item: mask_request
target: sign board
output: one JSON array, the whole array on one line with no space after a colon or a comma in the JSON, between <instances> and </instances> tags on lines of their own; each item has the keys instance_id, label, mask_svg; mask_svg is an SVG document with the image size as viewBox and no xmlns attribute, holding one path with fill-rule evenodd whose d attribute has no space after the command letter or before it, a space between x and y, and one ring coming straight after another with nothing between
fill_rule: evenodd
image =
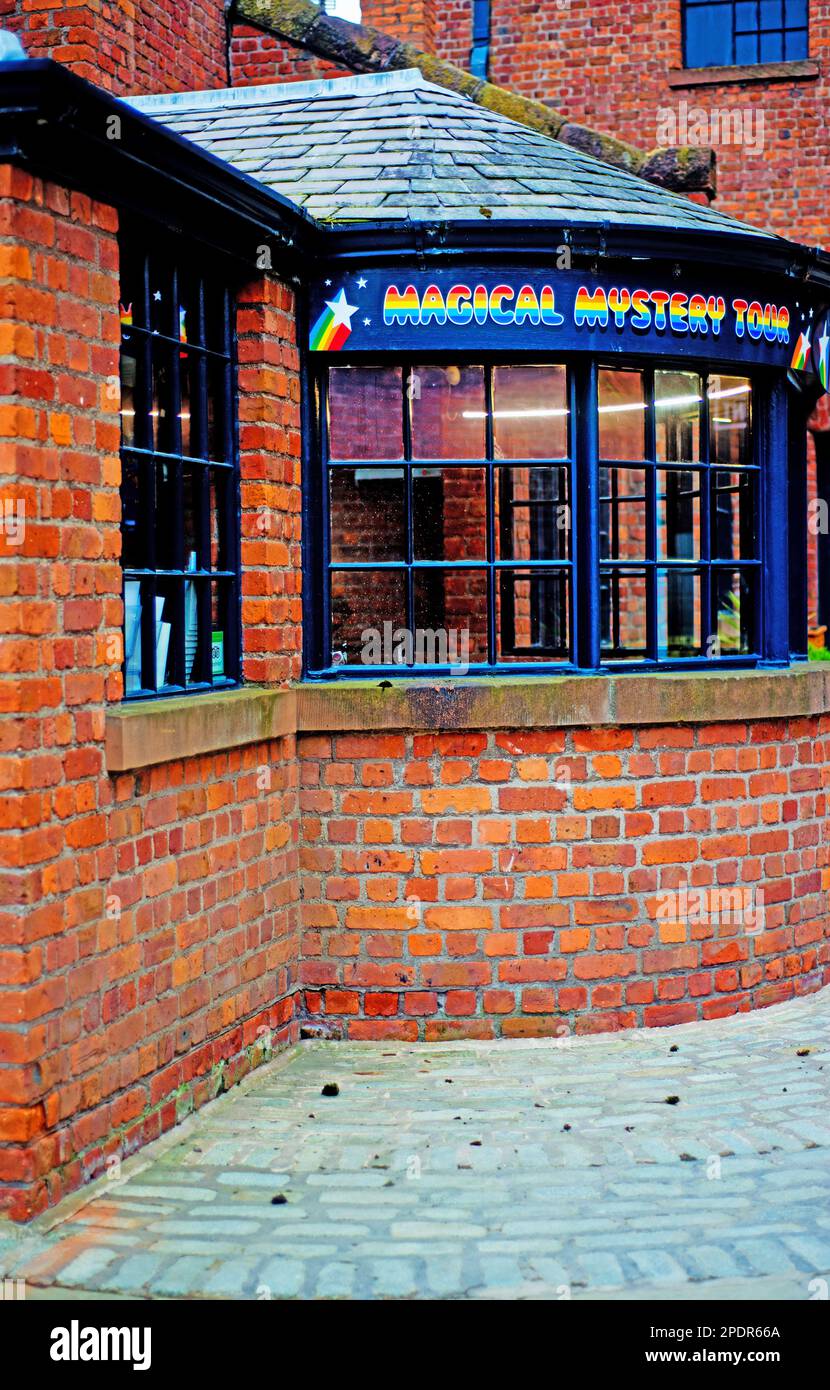
<instances>
[{"instance_id":1,"label":"sign board","mask_svg":"<svg viewBox=\"0 0 830 1390\"><path fill-rule=\"evenodd\" d=\"M681 356L789 368L801 335L811 336L814 312L803 289L783 285L783 294L755 282L743 284L734 279L678 280L667 270L663 278L638 273L634 262L619 275L595 275L582 270L453 267L419 271L391 269L333 270L311 287L309 348L315 352L366 352L427 353L438 350L468 354L477 350L545 352L588 351L606 356L618 353Z\"/></svg>"}]
</instances>

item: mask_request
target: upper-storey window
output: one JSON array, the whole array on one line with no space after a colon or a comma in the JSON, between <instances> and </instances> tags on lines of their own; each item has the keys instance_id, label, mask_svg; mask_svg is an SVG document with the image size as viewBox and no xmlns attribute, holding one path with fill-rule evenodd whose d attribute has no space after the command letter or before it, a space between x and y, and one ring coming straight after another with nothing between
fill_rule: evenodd
<instances>
[{"instance_id":1,"label":"upper-storey window","mask_svg":"<svg viewBox=\"0 0 830 1390\"><path fill-rule=\"evenodd\" d=\"M808 0L684 0L684 42L685 64L688 68L714 66L747 65L804 59L808 57Z\"/></svg>"},{"instance_id":2,"label":"upper-storey window","mask_svg":"<svg viewBox=\"0 0 830 1390\"><path fill-rule=\"evenodd\" d=\"M595 644L593 666L751 660L761 654L761 494L752 383L748 377L692 369L516 361L501 363L332 365L320 382L325 572L314 613L316 645L311 671L384 667L529 670L585 666L586 632ZM577 408L577 374L588 372L594 387Z\"/></svg>"},{"instance_id":3,"label":"upper-storey window","mask_svg":"<svg viewBox=\"0 0 830 1390\"><path fill-rule=\"evenodd\" d=\"M122 567L124 572L125 638L124 680L126 697L201 691L237 683L240 671L238 471L234 403L231 317L232 301L228 285L213 266L200 264L193 251L159 253L156 234L151 247L135 239L121 242Z\"/></svg>"}]
</instances>

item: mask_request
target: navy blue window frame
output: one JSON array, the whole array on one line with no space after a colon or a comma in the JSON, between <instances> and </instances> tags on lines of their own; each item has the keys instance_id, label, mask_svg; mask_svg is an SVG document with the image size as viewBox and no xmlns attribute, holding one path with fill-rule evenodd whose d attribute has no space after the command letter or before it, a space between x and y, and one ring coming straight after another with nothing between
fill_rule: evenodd
<instances>
[{"instance_id":1,"label":"navy blue window frame","mask_svg":"<svg viewBox=\"0 0 830 1390\"><path fill-rule=\"evenodd\" d=\"M795 61L808 58L809 32L808 0L683 0L683 27L684 63L687 68L703 68L709 66L756 65L770 62Z\"/></svg>"},{"instance_id":2,"label":"navy blue window frame","mask_svg":"<svg viewBox=\"0 0 830 1390\"><path fill-rule=\"evenodd\" d=\"M578 354L477 353L472 357L438 352L417 355L339 354L312 366L306 406L306 477L303 524L307 540L304 549L304 665L306 679L447 675L448 666L331 664L330 576L334 570L407 570L407 626L413 630L412 570L458 569L459 561L412 561L412 515L407 506L407 558L406 562L331 562L327 476L331 466L355 467L355 462L330 460L327 443L327 367L396 367L402 369L405 459L410 458L405 392L408 375L420 365L484 365L488 384L493 366L515 364L560 364L568 368L568 454L571 537L569 559L559 565L569 573L571 587L569 660L496 661L494 585L499 568L554 569L549 560L496 560L494 543L492 393L487 385L486 460L440 460L441 467L484 465L488 471L488 527L486 560L469 561L468 568L488 570L488 661L470 664L468 676L557 674L593 672L741 669L786 665L790 659L789 585L799 560L790 558L788 532L788 396L781 375L745 364L667 357L649 360L623 354L612 359ZM649 486L647 557L643 561L611 563L600 554L600 470L598 408L598 372L603 368L643 371L652 394L655 369L742 376L751 381L753 418L751 471L755 477L756 552L752 558L719 560L710 556L711 532L707 512L701 516L702 553L693 565L657 558L656 490ZM649 588L648 656L630 660L602 659L602 572L611 568L647 571ZM686 569L704 574L702 655L658 658L655 591L658 571ZM709 584L718 571L748 570L756 574L752 650L742 653L704 654L713 623ZM656 459L654 410L648 408L645 459L628 461L654 475L664 464ZM704 388L701 406L701 440L709 441L708 395ZM734 471L726 464L709 463L708 453L695 467L708 473ZM511 466L563 463L563 459L510 459ZM390 460L360 460L359 467L390 466Z\"/></svg>"},{"instance_id":3,"label":"navy blue window frame","mask_svg":"<svg viewBox=\"0 0 830 1390\"><path fill-rule=\"evenodd\" d=\"M136 435L127 443L122 423L122 577L140 583L140 684L128 692L126 653L123 667L125 702L233 689L241 685L241 519L237 405L234 270L220 255L199 253L196 247L165 239L158 231L139 222L119 239L122 274L121 298L136 296L132 323L121 325L122 391L125 353L137 362L134 390ZM172 409L167 450L159 449L158 422L152 423L154 351L169 349ZM185 467L194 469L196 544L200 562L195 569L185 567L183 474ZM157 685L155 603L159 589L167 594L165 610L171 617L168 681ZM185 454L182 443L180 357L185 350L192 370L191 428L199 446ZM191 672L187 670L185 630L186 585L195 585L198 639ZM215 596L222 625L224 675L214 675L211 651L212 605ZM185 275L192 289L192 321L186 341L176 330L181 281ZM155 282L163 283L169 295L169 319L154 328L151 298ZM156 471L161 464L169 470L173 503L169 513L160 518ZM213 507L222 565L211 566L211 474L221 479ZM159 566L159 524L163 525L174 564ZM123 551L129 529L131 544L146 562L141 567L124 561ZM211 457L209 416L219 420L217 453ZM132 295L125 294L124 269L130 266Z\"/></svg>"}]
</instances>

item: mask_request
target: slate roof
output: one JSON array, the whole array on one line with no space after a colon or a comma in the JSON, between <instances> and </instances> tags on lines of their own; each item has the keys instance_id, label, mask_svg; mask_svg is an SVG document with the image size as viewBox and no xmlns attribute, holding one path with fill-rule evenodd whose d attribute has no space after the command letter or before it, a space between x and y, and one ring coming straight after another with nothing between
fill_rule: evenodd
<instances>
[{"instance_id":1,"label":"slate roof","mask_svg":"<svg viewBox=\"0 0 830 1390\"><path fill-rule=\"evenodd\" d=\"M416 68L378 75L136 98L130 104L262 183L272 187L322 221L450 221L462 219L544 220L565 227L607 223L649 229L670 228L686 232L727 231L743 236L771 240L771 235L648 183L478 105L465 96L428 82Z\"/></svg>"}]
</instances>

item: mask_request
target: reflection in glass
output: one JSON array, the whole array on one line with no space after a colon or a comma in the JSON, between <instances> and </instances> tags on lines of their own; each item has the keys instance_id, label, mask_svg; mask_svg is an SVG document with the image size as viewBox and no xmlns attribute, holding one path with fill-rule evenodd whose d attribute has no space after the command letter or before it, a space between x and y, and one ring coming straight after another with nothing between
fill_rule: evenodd
<instances>
[{"instance_id":1,"label":"reflection in glass","mask_svg":"<svg viewBox=\"0 0 830 1390\"><path fill-rule=\"evenodd\" d=\"M564 467L527 467L516 466L496 469L496 553L498 559L567 559L570 553L571 513L568 498L568 469Z\"/></svg>"},{"instance_id":2,"label":"reflection in glass","mask_svg":"<svg viewBox=\"0 0 830 1390\"><path fill-rule=\"evenodd\" d=\"M710 433L710 460L714 462L735 466L743 466L751 463L751 436L752 410L750 382L744 377L712 375L709 379L708 390Z\"/></svg>"},{"instance_id":3,"label":"reflection in glass","mask_svg":"<svg viewBox=\"0 0 830 1390\"><path fill-rule=\"evenodd\" d=\"M644 560L646 556L646 475L644 469L600 467L599 478L600 559Z\"/></svg>"},{"instance_id":4,"label":"reflection in glass","mask_svg":"<svg viewBox=\"0 0 830 1390\"><path fill-rule=\"evenodd\" d=\"M487 500L485 470L479 468L457 467L440 469L415 466L412 470L413 538L415 560L466 560L486 558Z\"/></svg>"},{"instance_id":5,"label":"reflection in glass","mask_svg":"<svg viewBox=\"0 0 830 1390\"><path fill-rule=\"evenodd\" d=\"M335 367L329 373L328 410L329 454L331 458L348 460L399 459L403 457L402 402L402 373L400 368L352 367Z\"/></svg>"},{"instance_id":6,"label":"reflection in glass","mask_svg":"<svg viewBox=\"0 0 830 1390\"><path fill-rule=\"evenodd\" d=\"M497 660L568 660L570 652L569 576L566 570L499 570L497 574L497 623L498 643Z\"/></svg>"},{"instance_id":7,"label":"reflection in glass","mask_svg":"<svg viewBox=\"0 0 830 1390\"><path fill-rule=\"evenodd\" d=\"M637 371L601 368L598 375L599 443L600 457L604 459L643 459L645 451L645 401L643 375Z\"/></svg>"},{"instance_id":8,"label":"reflection in glass","mask_svg":"<svg viewBox=\"0 0 830 1390\"><path fill-rule=\"evenodd\" d=\"M487 661L487 579L485 570L465 569L430 569L414 571L414 631L412 638L415 664L444 664L463 665Z\"/></svg>"},{"instance_id":9,"label":"reflection in glass","mask_svg":"<svg viewBox=\"0 0 830 1390\"><path fill-rule=\"evenodd\" d=\"M717 469L713 474L713 483L711 503L712 538L712 558L730 560L754 558L756 537L754 500L755 478L754 473L726 472Z\"/></svg>"},{"instance_id":10,"label":"reflection in glass","mask_svg":"<svg viewBox=\"0 0 830 1390\"><path fill-rule=\"evenodd\" d=\"M496 458L511 459L562 458L568 453L568 411L566 385L566 368L562 365L511 365L494 367L493 373L494 449Z\"/></svg>"},{"instance_id":11,"label":"reflection in glass","mask_svg":"<svg viewBox=\"0 0 830 1390\"><path fill-rule=\"evenodd\" d=\"M430 366L416 365L407 386L407 393L410 403L413 459L476 459L485 457L485 413L484 372L483 367Z\"/></svg>"},{"instance_id":12,"label":"reflection in glass","mask_svg":"<svg viewBox=\"0 0 830 1390\"><path fill-rule=\"evenodd\" d=\"M745 572L715 569L712 576L713 630L717 637L719 656L744 655L754 651L755 645L754 633L755 615L754 591L755 587L754 576Z\"/></svg>"},{"instance_id":13,"label":"reflection in glass","mask_svg":"<svg viewBox=\"0 0 830 1390\"><path fill-rule=\"evenodd\" d=\"M616 660L640 658L646 655L647 643L646 600L646 574L642 571L601 569L600 584L600 616L601 650L603 660Z\"/></svg>"},{"instance_id":14,"label":"reflection in glass","mask_svg":"<svg viewBox=\"0 0 830 1390\"><path fill-rule=\"evenodd\" d=\"M658 556L662 558L682 560L700 558L700 473L690 470L672 469L657 471Z\"/></svg>"},{"instance_id":15,"label":"reflection in glass","mask_svg":"<svg viewBox=\"0 0 830 1390\"><path fill-rule=\"evenodd\" d=\"M386 644L385 624L391 624L390 639L395 629L404 628L406 621L405 575L399 571L379 571L369 576L363 571L334 571L331 576L332 664L383 664L383 659L373 659L373 651L382 652Z\"/></svg>"},{"instance_id":16,"label":"reflection in glass","mask_svg":"<svg viewBox=\"0 0 830 1390\"><path fill-rule=\"evenodd\" d=\"M655 408L657 460L669 462L691 462L700 459L700 414L702 398L702 387L699 375L691 372L656 370L655 375Z\"/></svg>"},{"instance_id":17,"label":"reflection in glass","mask_svg":"<svg viewBox=\"0 0 830 1390\"><path fill-rule=\"evenodd\" d=\"M329 493L331 540L331 557L334 562L346 562L403 560L405 556L405 477L403 468L359 469L336 467L329 470ZM364 575L364 583L371 585L372 577Z\"/></svg>"},{"instance_id":18,"label":"reflection in glass","mask_svg":"<svg viewBox=\"0 0 830 1390\"><path fill-rule=\"evenodd\" d=\"M662 657L679 658L699 656L701 652L701 595L700 576L698 572L684 569L658 570L657 584L658 640L658 655Z\"/></svg>"}]
</instances>

